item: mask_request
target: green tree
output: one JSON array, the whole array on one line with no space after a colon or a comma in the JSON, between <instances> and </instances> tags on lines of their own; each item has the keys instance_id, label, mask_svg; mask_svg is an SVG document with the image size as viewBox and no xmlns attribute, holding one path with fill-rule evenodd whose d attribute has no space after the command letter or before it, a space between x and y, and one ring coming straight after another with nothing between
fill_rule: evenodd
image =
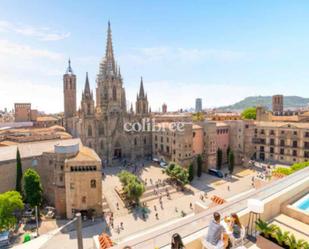
<instances>
[{"instance_id":1,"label":"green tree","mask_svg":"<svg viewBox=\"0 0 309 249\"><path fill-rule=\"evenodd\" d=\"M188 171L179 165L178 165L174 163L170 163L166 169L165 169L164 173L165 173L173 179L179 183L184 186L185 185L188 183L189 183L189 175Z\"/></svg>"},{"instance_id":2,"label":"green tree","mask_svg":"<svg viewBox=\"0 0 309 249\"><path fill-rule=\"evenodd\" d=\"M145 186L138 180L131 180L133 181L129 181L127 185L124 188L124 190L128 199L136 202L137 203L138 203L140 198L145 191Z\"/></svg>"},{"instance_id":3,"label":"green tree","mask_svg":"<svg viewBox=\"0 0 309 249\"><path fill-rule=\"evenodd\" d=\"M193 164L192 162L189 166L188 173L189 175L188 179L191 183L193 181L194 177L194 169Z\"/></svg>"},{"instance_id":4,"label":"green tree","mask_svg":"<svg viewBox=\"0 0 309 249\"><path fill-rule=\"evenodd\" d=\"M4 193L0 194L0 232L13 228L17 221L16 216L13 214L21 210L25 207L24 206L21 195L19 192L15 191L9 191Z\"/></svg>"},{"instance_id":5,"label":"green tree","mask_svg":"<svg viewBox=\"0 0 309 249\"><path fill-rule=\"evenodd\" d=\"M241 114L242 118L245 119L254 119L255 121L256 117L256 107L249 107L251 108L246 108Z\"/></svg>"},{"instance_id":6,"label":"green tree","mask_svg":"<svg viewBox=\"0 0 309 249\"><path fill-rule=\"evenodd\" d=\"M201 155L198 155L197 158L197 176L200 177L201 177L202 173L202 168L203 164L202 166L203 163Z\"/></svg>"},{"instance_id":7,"label":"green tree","mask_svg":"<svg viewBox=\"0 0 309 249\"><path fill-rule=\"evenodd\" d=\"M226 152L227 160L229 156L229 154L231 150L230 146L228 146Z\"/></svg>"},{"instance_id":8,"label":"green tree","mask_svg":"<svg viewBox=\"0 0 309 249\"><path fill-rule=\"evenodd\" d=\"M231 150L229 154L228 161L228 169L231 175L232 174L233 174L235 164L235 160L233 151Z\"/></svg>"},{"instance_id":9,"label":"green tree","mask_svg":"<svg viewBox=\"0 0 309 249\"><path fill-rule=\"evenodd\" d=\"M42 201L42 194L43 190L42 189L41 180L39 174L33 169L27 169L25 172L23 179L24 181L24 187L25 199L27 203L29 203L31 207L38 206L40 206Z\"/></svg>"},{"instance_id":10,"label":"green tree","mask_svg":"<svg viewBox=\"0 0 309 249\"><path fill-rule=\"evenodd\" d=\"M138 203L140 198L145 191L145 187L143 183L137 178L137 176L125 170L123 170L116 176L118 176L121 183L122 183L123 189L127 199L131 201L134 201Z\"/></svg>"},{"instance_id":11,"label":"green tree","mask_svg":"<svg viewBox=\"0 0 309 249\"><path fill-rule=\"evenodd\" d=\"M217 150L217 155L216 168L219 170L221 170L222 164L223 153L221 149L219 147Z\"/></svg>"},{"instance_id":12,"label":"green tree","mask_svg":"<svg viewBox=\"0 0 309 249\"><path fill-rule=\"evenodd\" d=\"M16 186L15 190L19 192L20 193L22 193L22 166L20 154L19 150L17 147L16 158Z\"/></svg>"}]
</instances>

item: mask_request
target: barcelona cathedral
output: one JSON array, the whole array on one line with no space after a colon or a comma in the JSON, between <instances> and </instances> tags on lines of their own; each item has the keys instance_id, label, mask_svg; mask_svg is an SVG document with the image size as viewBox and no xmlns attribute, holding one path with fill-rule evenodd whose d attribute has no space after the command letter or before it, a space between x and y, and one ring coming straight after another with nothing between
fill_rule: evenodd
<instances>
[{"instance_id":1,"label":"barcelona cathedral","mask_svg":"<svg viewBox=\"0 0 309 249\"><path fill-rule=\"evenodd\" d=\"M105 55L100 63L96 81L95 99L89 83L88 74L86 74L85 84L81 100L80 108L77 111L76 104L76 76L73 72L70 59L67 70L63 77L64 107L64 121L66 129L75 137L79 137L84 145L88 146L94 149L100 157L105 165L112 165L117 159L134 160L150 157L152 153L152 136L151 131L145 130L140 132L124 130L125 123L133 124L137 122L142 123L142 120L147 120L150 116L150 110L148 103L147 95L144 90L143 81L141 78L139 93L138 91L134 113L132 103L129 111L127 108L125 89L123 85L123 80L119 68L116 63L114 56L112 40L112 35L110 23L108 23L107 40Z\"/></svg>"}]
</instances>

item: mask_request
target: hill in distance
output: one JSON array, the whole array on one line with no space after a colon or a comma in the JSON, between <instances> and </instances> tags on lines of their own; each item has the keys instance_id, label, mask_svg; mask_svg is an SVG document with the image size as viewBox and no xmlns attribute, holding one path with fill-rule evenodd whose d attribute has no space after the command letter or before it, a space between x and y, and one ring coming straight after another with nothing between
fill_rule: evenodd
<instances>
[{"instance_id":1,"label":"hill in distance","mask_svg":"<svg viewBox=\"0 0 309 249\"><path fill-rule=\"evenodd\" d=\"M252 96L244 99L232 105L217 108L217 110L226 111L241 111L249 107L262 106L263 106L271 110L272 106L272 96ZM290 110L302 108L307 107L309 106L309 98L305 98L297 96L284 96L284 109L290 109Z\"/></svg>"}]
</instances>

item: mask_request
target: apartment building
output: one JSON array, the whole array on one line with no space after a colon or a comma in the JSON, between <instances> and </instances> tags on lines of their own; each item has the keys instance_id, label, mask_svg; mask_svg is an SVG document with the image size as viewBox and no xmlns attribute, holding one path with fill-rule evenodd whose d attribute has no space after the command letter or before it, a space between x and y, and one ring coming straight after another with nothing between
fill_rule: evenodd
<instances>
[{"instance_id":1,"label":"apartment building","mask_svg":"<svg viewBox=\"0 0 309 249\"><path fill-rule=\"evenodd\" d=\"M247 157L261 160L281 162L282 163L291 164L296 162L307 161L309 158L309 123L298 123L276 122L265 122L252 122L246 124L245 135L248 143L247 150L245 153Z\"/></svg>"}]
</instances>

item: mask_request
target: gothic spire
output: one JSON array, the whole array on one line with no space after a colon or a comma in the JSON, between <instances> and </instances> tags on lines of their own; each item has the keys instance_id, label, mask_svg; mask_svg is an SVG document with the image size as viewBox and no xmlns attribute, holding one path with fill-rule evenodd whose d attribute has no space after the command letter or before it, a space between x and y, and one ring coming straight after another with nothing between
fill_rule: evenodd
<instances>
[{"instance_id":1,"label":"gothic spire","mask_svg":"<svg viewBox=\"0 0 309 249\"><path fill-rule=\"evenodd\" d=\"M88 76L88 72L86 72L86 79L85 83L84 94L89 94L90 95L91 94L90 89L89 80Z\"/></svg>"},{"instance_id":2,"label":"gothic spire","mask_svg":"<svg viewBox=\"0 0 309 249\"><path fill-rule=\"evenodd\" d=\"M139 93L139 97L144 97L144 90L143 83L143 79L141 76L140 88Z\"/></svg>"},{"instance_id":3,"label":"gothic spire","mask_svg":"<svg viewBox=\"0 0 309 249\"><path fill-rule=\"evenodd\" d=\"M131 102L130 112L133 113L133 104Z\"/></svg>"},{"instance_id":4,"label":"gothic spire","mask_svg":"<svg viewBox=\"0 0 309 249\"><path fill-rule=\"evenodd\" d=\"M113 51L112 38L112 34L110 22L108 22L107 38L106 51L105 57L106 63L107 68L106 68L108 72L115 72L115 64Z\"/></svg>"},{"instance_id":5,"label":"gothic spire","mask_svg":"<svg viewBox=\"0 0 309 249\"><path fill-rule=\"evenodd\" d=\"M66 72L66 74L73 74L73 71L71 66L71 62L70 57L68 61L68 66Z\"/></svg>"}]
</instances>

